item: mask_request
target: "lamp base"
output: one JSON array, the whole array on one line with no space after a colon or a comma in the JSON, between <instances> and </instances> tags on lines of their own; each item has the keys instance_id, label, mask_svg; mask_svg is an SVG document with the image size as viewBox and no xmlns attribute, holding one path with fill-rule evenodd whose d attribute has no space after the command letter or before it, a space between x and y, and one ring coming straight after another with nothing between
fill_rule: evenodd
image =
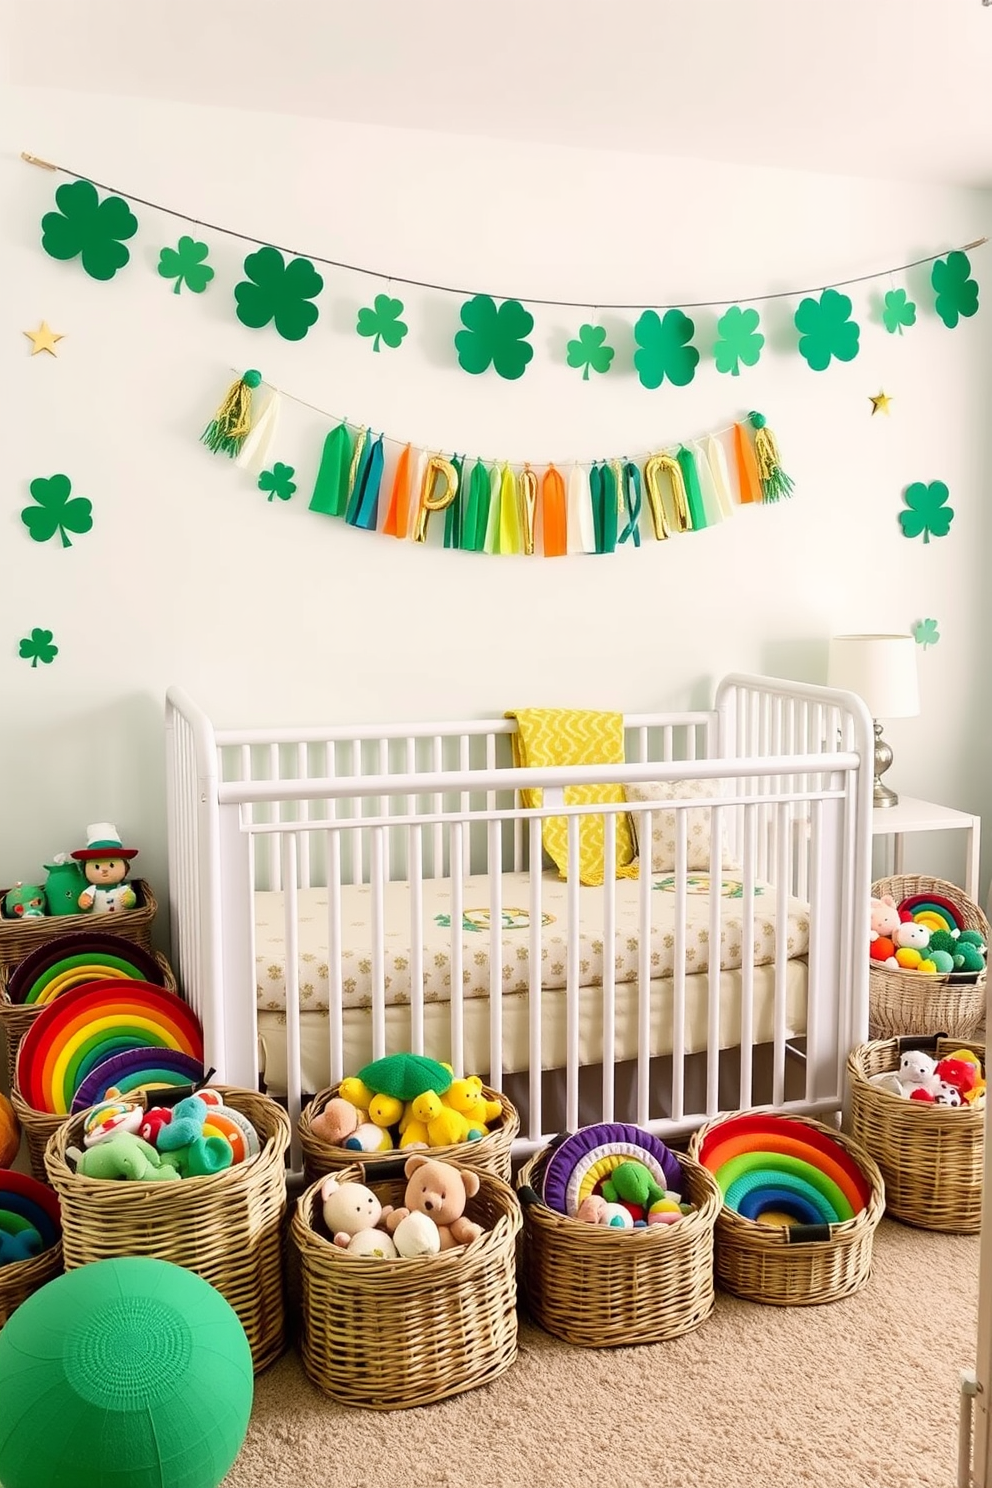
<instances>
[{"instance_id":1,"label":"lamp base","mask_svg":"<svg viewBox=\"0 0 992 1488\"><path fill-rule=\"evenodd\" d=\"M889 768L893 759L892 749L882 737L882 726L877 720L874 724L875 741L874 759L873 808L887 808L897 805L899 800L897 793L883 783L881 777Z\"/></svg>"}]
</instances>

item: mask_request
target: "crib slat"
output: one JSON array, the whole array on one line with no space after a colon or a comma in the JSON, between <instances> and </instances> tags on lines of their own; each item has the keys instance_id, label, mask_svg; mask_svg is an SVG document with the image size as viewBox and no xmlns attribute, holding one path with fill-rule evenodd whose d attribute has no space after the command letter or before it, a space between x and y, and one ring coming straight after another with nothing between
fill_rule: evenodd
<instances>
[{"instance_id":1,"label":"crib slat","mask_svg":"<svg viewBox=\"0 0 992 1488\"><path fill-rule=\"evenodd\" d=\"M529 1023L529 1070L528 1089L531 1139L536 1140L543 1130L542 1117L542 1083L543 1055L542 1030L542 970L543 914L542 877L540 869L542 858L542 835L540 818L533 817L528 824L529 836L530 890ZM502 1048L502 1043L491 1038L491 1046L494 1050Z\"/></svg>"}]
</instances>

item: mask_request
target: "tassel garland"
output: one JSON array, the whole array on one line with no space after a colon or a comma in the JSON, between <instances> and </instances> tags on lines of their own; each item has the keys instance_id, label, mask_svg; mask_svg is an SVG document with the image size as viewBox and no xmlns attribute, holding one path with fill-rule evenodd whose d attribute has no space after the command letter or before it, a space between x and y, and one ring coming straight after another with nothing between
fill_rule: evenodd
<instances>
[{"instance_id":1,"label":"tassel garland","mask_svg":"<svg viewBox=\"0 0 992 1488\"><path fill-rule=\"evenodd\" d=\"M250 368L230 387L219 409L201 436L201 440L213 453L223 453L234 459L238 456L251 429L252 391L260 385L262 380L260 372Z\"/></svg>"},{"instance_id":2,"label":"tassel garland","mask_svg":"<svg viewBox=\"0 0 992 1488\"><path fill-rule=\"evenodd\" d=\"M767 426L767 421L762 414L752 411L747 418L755 431L754 446L760 481L765 501L774 501L791 495L794 482L782 469L775 436Z\"/></svg>"}]
</instances>

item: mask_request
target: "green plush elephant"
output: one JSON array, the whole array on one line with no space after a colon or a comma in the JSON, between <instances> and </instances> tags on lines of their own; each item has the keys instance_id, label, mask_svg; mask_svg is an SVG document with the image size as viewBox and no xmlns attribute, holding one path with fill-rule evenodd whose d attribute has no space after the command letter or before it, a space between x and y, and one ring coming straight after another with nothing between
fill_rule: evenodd
<instances>
[{"instance_id":1,"label":"green plush elephant","mask_svg":"<svg viewBox=\"0 0 992 1488\"><path fill-rule=\"evenodd\" d=\"M164 1181L177 1181L181 1176L174 1167L163 1163L160 1155L155 1148L134 1133L120 1131L84 1151L72 1148L67 1155L74 1160L76 1172L88 1177L115 1180Z\"/></svg>"}]
</instances>

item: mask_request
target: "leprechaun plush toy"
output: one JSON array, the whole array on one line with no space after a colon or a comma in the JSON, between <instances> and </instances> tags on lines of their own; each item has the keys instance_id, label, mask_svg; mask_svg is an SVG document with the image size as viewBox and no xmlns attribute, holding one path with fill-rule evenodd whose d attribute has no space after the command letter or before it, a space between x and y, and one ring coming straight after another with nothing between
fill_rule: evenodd
<instances>
[{"instance_id":1,"label":"leprechaun plush toy","mask_svg":"<svg viewBox=\"0 0 992 1488\"><path fill-rule=\"evenodd\" d=\"M130 869L130 862L137 854L137 849L124 848L114 824L103 822L88 826L86 847L73 852L70 856L82 864L87 886L79 896L78 903L80 911L101 914L120 912L136 907L137 899L134 889L126 882Z\"/></svg>"}]
</instances>

